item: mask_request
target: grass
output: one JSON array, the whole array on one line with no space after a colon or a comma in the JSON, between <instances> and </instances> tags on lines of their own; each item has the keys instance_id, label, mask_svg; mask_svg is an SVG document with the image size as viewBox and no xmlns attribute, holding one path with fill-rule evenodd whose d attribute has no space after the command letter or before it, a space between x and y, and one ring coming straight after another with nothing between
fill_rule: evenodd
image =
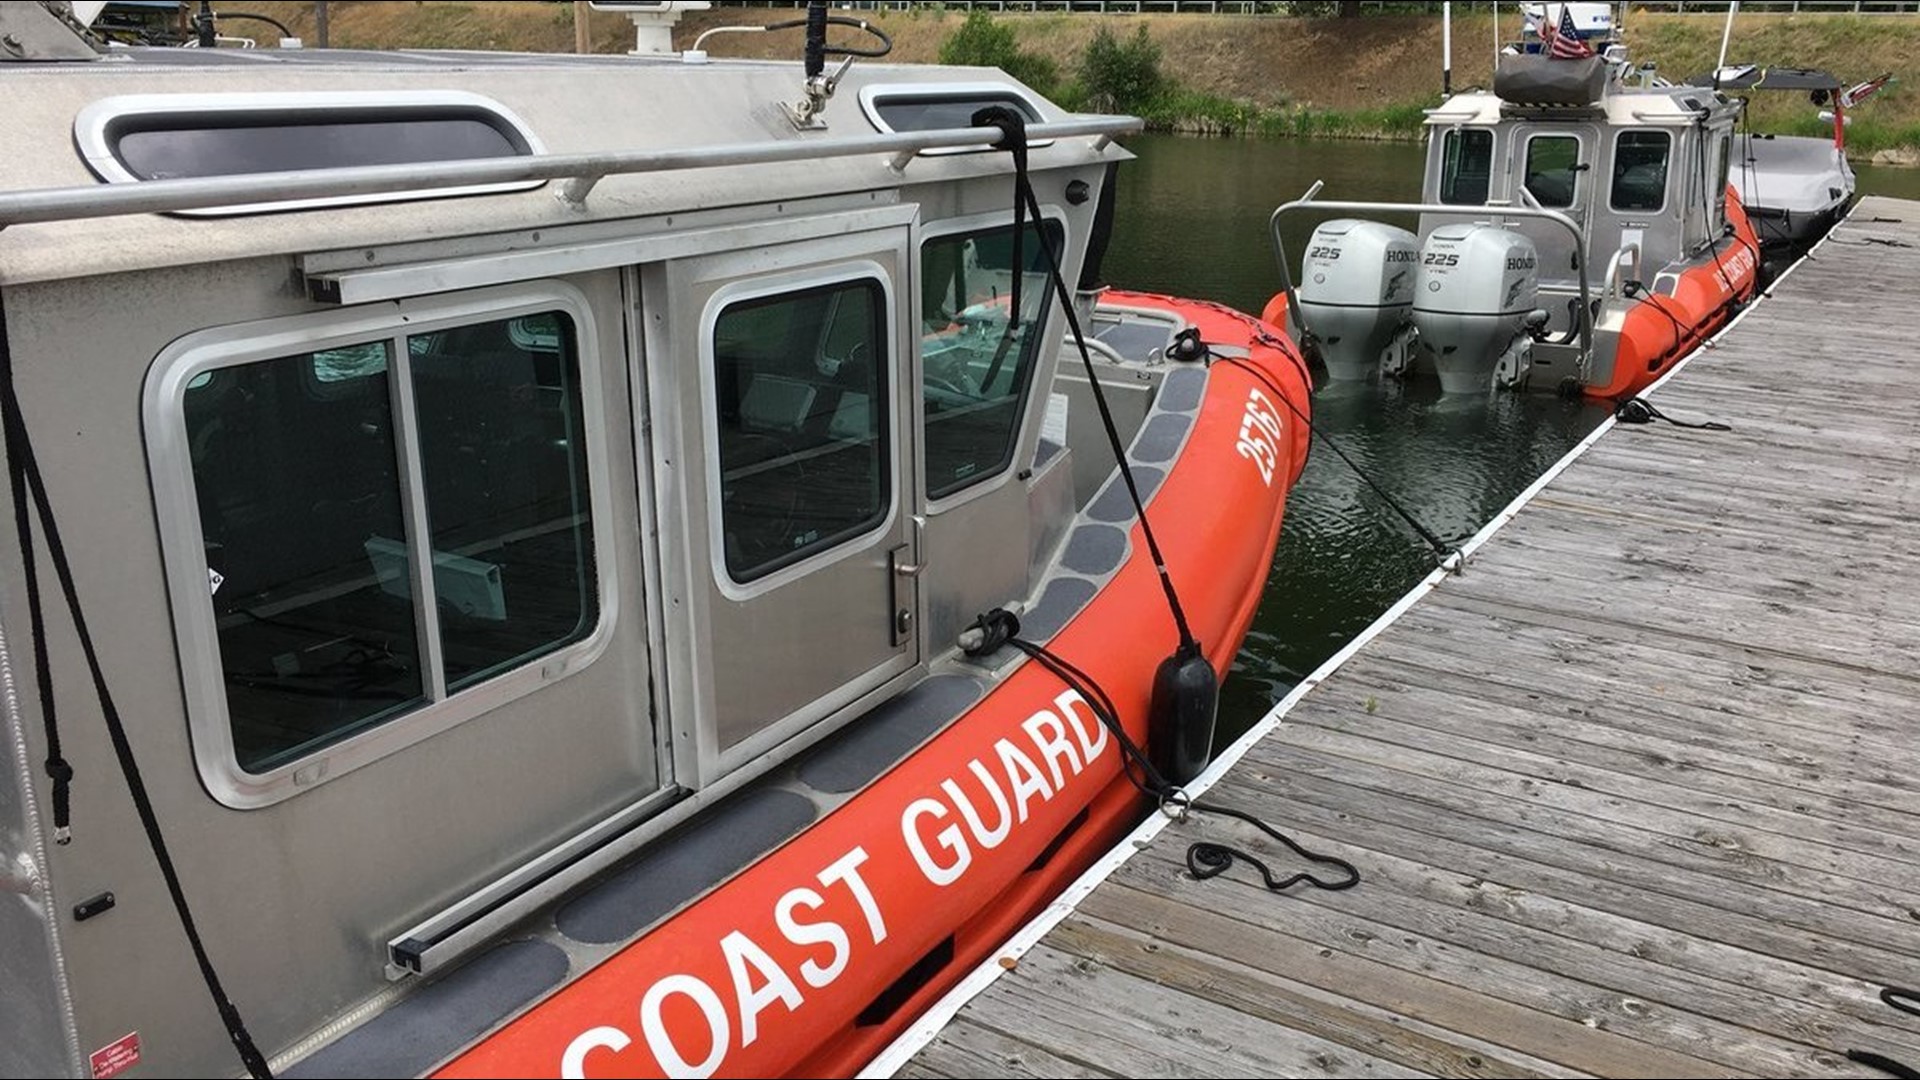
<instances>
[{"instance_id":1,"label":"grass","mask_svg":"<svg viewBox=\"0 0 1920 1080\"><path fill-rule=\"evenodd\" d=\"M1073 82L1094 28L1104 25L1124 40L1143 24L1162 51L1162 69L1174 89L1137 109L1153 129L1207 133L1388 139L1419 137L1421 109L1439 101L1438 18L1418 15L1381 15L1349 20L1187 15L1069 15L1057 13L1003 15L1022 49L1054 58L1065 83L1055 94L1068 108L1079 104ZM1898 80L1855 114L1848 145L1858 157L1893 148L1920 148L1920 19L1896 16L1742 14L1735 24L1731 60L1827 68L1852 81L1892 70ZM409 47L562 51L572 49L572 4L498 0L482 3L434 2L332 3L332 43L353 48ZM1723 20L1709 15L1634 14L1626 24L1631 52L1676 79L1708 69L1718 48ZM900 12L861 12L895 38L894 62L935 63L941 43L960 26L965 14L931 5ZM1454 86L1489 85L1494 26L1483 6L1455 18ZM1768 92L1754 97L1750 121L1758 132L1821 134L1815 108L1802 96ZM727 36L711 42L715 55L798 59L800 36L790 33ZM679 45L711 26L792 19L794 9L728 8L688 14L675 33ZM618 54L631 46L632 29L618 14L593 13L590 25L594 51ZM316 38L310 4L262 0L247 6L286 21L311 44ZM1499 27L1509 39L1518 32L1519 21L1509 13Z\"/></svg>"}]
</instances>

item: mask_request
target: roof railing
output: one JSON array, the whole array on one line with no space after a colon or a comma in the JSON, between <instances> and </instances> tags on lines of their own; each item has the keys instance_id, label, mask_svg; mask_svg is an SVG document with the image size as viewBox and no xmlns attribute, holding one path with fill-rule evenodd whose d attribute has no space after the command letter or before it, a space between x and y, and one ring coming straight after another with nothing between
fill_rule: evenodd
<instances>
[{"instance_id":1,"label":"roof railing","mask_svg":"<svg viewBox=\"0 0 1920 1080\"><path fill-rule=\"evenodd\" d=\"M414 191L478 184L565 180L558 193L563 202L580 209L599 181L607 176L888 154L887 168L899 175L921 150L986 146L1000 136L994 128L952 128L819 139L800 139L680 149L558 154L429 163L289 171L7 192L0 193L0 230L12 225ZM1030 140L1094 137L1093 152L1102 153L1114 137L1143 130L1138 117L1101 115L1028 125Z\"/></svg>"}]
</instances>

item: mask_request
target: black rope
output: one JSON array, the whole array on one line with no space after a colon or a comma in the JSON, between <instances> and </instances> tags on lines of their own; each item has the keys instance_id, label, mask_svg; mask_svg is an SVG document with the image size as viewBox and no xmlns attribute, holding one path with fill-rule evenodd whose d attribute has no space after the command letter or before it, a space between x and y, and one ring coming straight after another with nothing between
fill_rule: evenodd
<instances>
[{"instance_id":1,"label":"black rope","mask_svg":"<svg viewBox=\"0 0 1920 1080\"><path fill-rule=\"evenodd\" d=\"M1020 637L1018 617L1002 608L979 615L970 629L978 635L967 640L964 651L973 656L985 656L1004 645L1015 648L1055 675L1069 688L1079 694L1121 748L1123 774L1138 791L1156 800L1161 809L1177 813L1196 812L1233 818L1252 825L1309 862L1338 869L1339 877L1323 878L1311 872L1298 872L1278 880L1262 860L1240 849L1210 841L1191 842L1186 853L1186 864L1197 881L1219 876L1239 860L1257 868L1267 889L1278 893L1301 883L1327 891L1343 891L1360 883L1361 875L1353 863L1335 856L1313 852L1251 813L1218 803L1189 797L1184 790L1168 782L1153 764L1147 752L1132 739L1121 722L1117 706L1098 681L1069 660L1038 643Z\"/></svg>"},{"instance_id":2,"label":"black rope","mask_svg":"<svg viewBox=\"0 0 1920 1080\"><path fill-rule=\"evenodd\" d=\"M47 624L37 596L32 517L37 515L39 528L85 659L106 728L136 812L208 991L228 1035L251 1077L270 1080L272 1073L224 988L201 939L137 762L124 723L110 691L81 603L65 548L25 422L25 412L18 397L4 307L0 303L0 407L24 567L29 591L29 607L42 712L49 731L48 773L53 776L57 842L67 843L67 786L73 772L59 756L59 744L47 638ZM36 515L26 513L30 501Z\"/></svg>"},{"instance_id":3,"label":"black rope","mask_svg":"<svg viewBox=\"0 0 1920 1080\"><path fill-rule=\"evenodd\" d=\"M1916 1070L1894 1059L1874 1052L1849 1049L1845 1055L1849 1060L1882 1071L1901 1080L1920 1080L1920 1070Z\"/></svg>"},{"instance_id":4,"label":"black rope","mask_svg":"<svg viewBox=\"0 0 1920 1080\"><path fill-rule=\"evenodd\" d=\"M1444 565L1458 553L1458 547L1438 537L1370 476L1328 435L1314 423L1309 412L1300 408L1269 374L1247 359L1215 355L1216 361L1236 367L1251 374L1286 405L1290 411L1308 427L1310 433L1326 445L1358 476L1371 488L1430 546L1437 564ZM1258 319L1226 306L1209 302L1199 302L1205 306L1240 320L1248 326L1252 340L1280 352L1295 364L1305 385L1311 386L1312 378L1305 361L1284 339L1271 333Z\"/></svg>"},{"instance_id":5,"label":"black rope","mask_svg":"<svg viewBox=\"0 0 1920 1080\"><path fill-rule=\"evenodd\" d=\"M1302 883L1327 891L1340 891L1359 884L1359 872L1351 863L1337 857L1312 852L1255 816L1230 807L1192 803L1208 813L1236 818L1254 826L1299 856L1311 862L1338 868L1344 876L1331 880L1323 879L1309 871L1299 871L1277 880L1266 864L1254 856L1226 845L1202 841L1189 845L1185 862L1191 874L1200 881L1225 873L1237 861L1243 861L1258 870L1268 891L1280 892Z\"/></svg>"},{"instance_id":6,"label":"black rope","mask_svg":"<svg viewBox=\"0 0 1920 1080\"><path fill-rule=\"evenodd\" d=\"M1650 424L1656 421L1662 421L1680 428L1715 431L1732 431L1731 425L1717 421L1692 422L1676 419L1662 412L1644 398L1630 397L1616 404L1614 415L1619 422L1629 424Z\"/></svg>"},{"instance_id":7,"label":"black rope","mask_svg":"<svg viewBox=\"0 0 1920 1080\"><path fill-rule=\"evenodd\" d=\"M1711 201L1722 196L1723 192L1705 190L1711 179L1706 159L1708 151L1707 129L1703 118L1697 122L1696 157L1703 195ZM1719 236L1709 239L1709 249L1718 272L1729 293L1737 297L1738 291L1721 260L1719 249ZM1730 222L1725 222L1722 235L1734 237L1735 243L1744 247L1745 241L1737 236ZM1708 212L1708 207L1703 205L1703 224Z\"/></svg>"},{"instance_id":8,"label":"black rope","mask_svg":"<svg viewBox=\"0 0 1920 1080\"><path fill-rule=\"evenodd\" d=\"M213 12L213 17L217 20L226 20L233 19L257 21L270 24L278 30L282 38L292 38L296 36L287 25L272 17L267 15L248 12L227 12Z\"/></svg>"},{"instance_id":9,"label":"black rope","mask_svg":"<svg viewBox=\"0 0 1920 1080\"><path fill-rule=\"evenodd\" d=\"M1848 1059L1905 1080L1920 1080L1920 1071L1887 1056L1870 1051L1849 1049L1845 1054ZM1881 989L1879 997L1887 1006L1910 1015L1920 1016L1920 989L1888 986Z\"/></svg>"},{"instance_id":10,"label":"black rope","mask_svg":"<svg viewBox=\"0 0 1920 1080\"><path fill-rule=\"evenodd\" d=\"M1389 492L1376 481L1336 442L1316 425L1307 411L1303 410L1258 366L1243 358L1216 356L1216 362L1234 366L1252 374L1279 398L1298 419L1305 423L1311 433L1330 449L1404 521L1412 528L1429 547L1437 565L1446 565L1460 553L1458 547L1445 541L1421 522ZM1291 351L1284 348L1279 341L1258 326L1255 330L1269 345L1291 355Z\"/></svg>"},{"instance_id":11,"label":"black rope","mask_svg":"<svg viewBox=\"0 0 1920 1080\"><path fill-rule=\"evenodd\" d=\"M1198 647L1144 508L1144 504L1091 356L1053 246L1043 241L1040 245L1047 262L1050 282L1061 303L1119 471L1132 502L1183 648ZM997 127L1002 134L993 147L1010 151L1015 165L1016 239L1020 236L1027 216L1037 223L1043 218L1027 172L1025 117L1007 106L991 106L976 111L971 118L973 127ZM1025 267L1015 265L1014 302L1018 311L1018 281Z\"/></svg>"},{"instance_id":12,"label":"black rope","mask_svg":"<svg viewBox=\"0 0 1920 1080\"><path fill-rule=\"evenodd\" d=\"M21 540L22 561L34 655L35 682L40 700L47 752L44 768L51 781L52 818L56 845L70 843L70 794L74 770L64 757L51 670L50 650L44 630L46 625L31 523L30 481L25 467L31 453L22 412L15 397L4 308L0 304L0 408L12 495L16 531Z\"/></svg>"},{"instance_id":13,"label":"black rope","mask_svg":"<svg viewBox=\"0 0 1920 1080\"><path fill-rule=\"evenodd\" d=\"M1694 331L1674 315L1662 297L1648 289L1639 281L1628 281L1622 285L1622 293L1637 304L1650 307L1665 317L1674 328L1676 336L1675 346L1676 350L1683 346L1687 337L1694 336Z\"/></svg>"}]
</instances>

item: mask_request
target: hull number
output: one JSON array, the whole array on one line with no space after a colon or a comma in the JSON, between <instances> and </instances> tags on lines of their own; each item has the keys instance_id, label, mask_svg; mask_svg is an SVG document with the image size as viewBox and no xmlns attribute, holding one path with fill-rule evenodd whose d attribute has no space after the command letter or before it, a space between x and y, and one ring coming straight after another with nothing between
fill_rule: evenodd
<instances>
[{"instance_id":1,"label":"hull number","mask_svg":"<svg viewBox=\"0 0 1920 1080\"><path fill-rule=\"evenodd\" d=\"M1282 424L1277 411L1268 397L1258 389L1251 389L1235 446L1239 454L1254 463L1266 485L1270 487L1278 464Z\"/></svg>"}]
</instances>

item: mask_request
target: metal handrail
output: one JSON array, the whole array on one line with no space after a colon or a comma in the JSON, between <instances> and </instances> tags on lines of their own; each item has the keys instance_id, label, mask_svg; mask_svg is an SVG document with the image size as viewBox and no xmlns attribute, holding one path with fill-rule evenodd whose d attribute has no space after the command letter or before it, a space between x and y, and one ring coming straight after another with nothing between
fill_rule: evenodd
<instances>
[{"instance_id":1,"label":"metal handrail","mask_svg":"<svg viewBox=\"0 0 1920 1080\"><path fill-rule=\"evenodd\" d=\"M1618 299L1622 297L1621 288L1624 280L1637 280L1641 269L1641 249L1639 243L1629 243L1618 249L1610 259L1601 290L1603 300ZM1633 279L1624 279L1625 265L1629 261L1632 265Z\"/></svg>"},{"instance_id":2,"label":"metal handrail","mask_svg":"<svg viewBox=\"0 0 1920 1080\"><path fill-rule=\"evenodd\" d=\"M1297 296L1280 227L1281 218L1288 213L1302 209L1348 212L1386 212L1534 218L1558 224L1572 236L1575 267L1579 278L1580 300L1577 320L1580 338L1579 365L1583 381L1592 355L1592 312L1585 249L1585 238L1579 225L1567 215L1556 210L1491 203L1471 205L1354 201L1319 201L1315 198L1324 186L1324 181L1316 181L1301 198L1281 205L1270 216L1270 231L1290 312L1306 334L1306 324L1300 314Z\"/></svg>"},{"instance_id":3,"label":"metal handrail","mask_svg":"<svg viewBox=\"0 0 1920 1080\"><path fill-rule=\"evenodd\" d=\"M987 145L1001 137L997 128L953 128L914 132L874 134L824 139L800 139L667 150L553 154L416 164L367 166L0 192L0 230L11 225L376 194L525 181L566 180L559 197L579 207L600 179L609 175L660 172L720 166L781 163L876 154L892 155L888 165L898 173L922 150ZM1136 116L1100 116L1028 125L1026 134L1033 140L1095 136L1094 152L1102 152L1115 136L1141 131L1144 125Z\"/></svg>"}]
</instances>

